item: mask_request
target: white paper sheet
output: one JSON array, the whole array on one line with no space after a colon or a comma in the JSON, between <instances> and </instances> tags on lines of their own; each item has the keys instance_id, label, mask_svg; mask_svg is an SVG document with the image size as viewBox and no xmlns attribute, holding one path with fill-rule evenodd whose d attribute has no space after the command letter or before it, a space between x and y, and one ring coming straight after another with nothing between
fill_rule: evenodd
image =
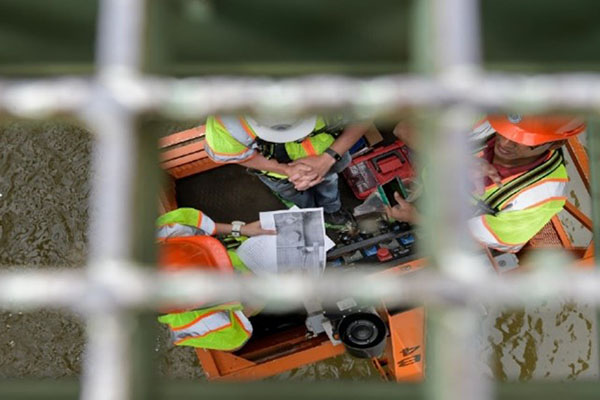
<instances>
[{"instance_id":1,"label":"white paper sheet","mask_svg":"<svg viewBox=\"0 0 600 400\"><path fill-rule=\"evenodd\" d=\"M277 240L275 235L263 235L252 237L243 242L237 250L236 253L248 268L258 275L273 274L277 274L276 240Z\"/></svg>"},{"instance_id":2,"label":"white paper sheet","mask_svg":"<svg viewBox=\"0 0 600 400\"><path fill-rule=\"evenodd\" d=\"M325 234L323 208L300 209L294 206L294 209L260 213L260 221L263 229L273 229L277 231L277 235L273 236L275 240L262 239L256 240L238 249L238 254L250 269L255 269L263 271L282 273L291 272L301 272L316 276L321 275L325 267L327 250L336 245ZM276 268L273 268L273 256L275 260Z\"/></svg>"},{"instance_id":3,"label":"white paper sheet","mask_svg":"<svg viewBox=\"0 0 600 400\"><path fill-rule=\"evenodd\" d=\"M275 213L283 213L291 211L310 211L322 209L323 208L319 208L301 209L297 206L293 206L293 207L287 210L283 210L270 212L261 212L259 215L260 224L263 229L274 230L276 229L275 225L274 216ZM325 238L325 251L327 252L336 245L328 236L324 234ZM323 233L324 231L324 223L323 225Z\"/></svg>"}]
</instances>

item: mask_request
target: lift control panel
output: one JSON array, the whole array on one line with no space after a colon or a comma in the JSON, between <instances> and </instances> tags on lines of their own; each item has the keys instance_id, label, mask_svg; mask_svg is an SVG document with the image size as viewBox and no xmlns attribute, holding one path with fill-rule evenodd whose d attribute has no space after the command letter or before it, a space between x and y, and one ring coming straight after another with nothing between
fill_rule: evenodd
<instances>
[{"instance_id":1,"label":"lift control panel","mask_svg":"<svg viewBox=\"0 0 600 400\"><path fill-rule=\"evenodd\" d=\"M415 249L416 233L408 223L395 222L391 223L384 221L380 221L380 228L377 232L368 234L364 233L359 233L352 235L349 233L341 233L336 241L337 245L327 253L327 267L332 268L348 266L357 266L361 264L372 264L383 265L389 262L396 264L410 261L416 258Z\"/></svg>"}]
</instances>

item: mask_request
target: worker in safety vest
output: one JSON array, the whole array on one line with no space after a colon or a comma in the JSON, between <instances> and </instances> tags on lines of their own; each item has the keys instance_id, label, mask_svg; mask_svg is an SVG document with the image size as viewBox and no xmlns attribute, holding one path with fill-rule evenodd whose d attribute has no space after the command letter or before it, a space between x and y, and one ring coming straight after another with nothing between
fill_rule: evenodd
<instances>
[{"instance_id":1,"label":"worker in safety vest","mask_svg":"<svg viewBox=\"0 0 600 400\"><path fill-rule=\"evenodd\" d=\"M328 119L316 116L301 118L255 118L248 116L209 116L206 122L206 143L205 150L211 159L219 163L238 163L257 173L259 179L282 198L295 204L301 208L323 207L326 221L333 224L344 224L349 217L342 211L337 176L350 162L349 149L372 125L364 122L345 124L342 119Z\"/></svg>"},{"instance_id":2,"label":"worker in safety vest","mask_svg":"<svg viewBox=\"0 0 600 400\"><path fill-rule=\"evenodd\" d=\"M481 176L485 176L485 189L476 196L484 205L485 210L468 221L470 231L477 241L490 248L505 252L517 252L550 221L552 217L561 211L566 201L565 193L568 177L561 148L568 138L583 132L586 127L583 120L574 116L560 115L538 116L518 115L490 115L478 123L472 133L472 140L483 141L485 147L478 155L477 163ZM396 194L395 198L398 204L385 210L387 215L393 219L415 223L419 221L419 215L415 208Z\"/></svg>"},{"instance_id":3,"label":"worker in safety vest","mask_svg":"<svg viewBox=\"0 0 600 400\"><path fill-rule=\"evenodd\" d=\"M231 234L235 237L268 234L274 234L275 231L261 229L258 221L248 224L235 221L231 224L216 223L200 211L192 208L180 208L162 215L157 221L157 234L159 241L159 263L162 271L175 272L195 268L205 268L225 274L250 272L233 252L228 252L218 240L209 236L213 234ZM178 345L228 351L232 351L244 345L252 335L252 326L248 318L253 311L244 308L240 301L231 301L223 304L203 304L191 306L185 309L176 309L166 310L166 314L160 316L158 321L169 326L174 344Z\"/></svg>"}]
</instances>

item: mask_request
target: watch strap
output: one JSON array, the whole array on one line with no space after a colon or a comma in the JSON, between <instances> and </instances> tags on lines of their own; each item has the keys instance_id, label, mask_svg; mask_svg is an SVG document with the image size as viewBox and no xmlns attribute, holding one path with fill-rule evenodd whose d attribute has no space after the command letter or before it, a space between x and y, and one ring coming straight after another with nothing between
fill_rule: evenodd
<instances>
[{"instance_id":1,"label":"watch strap","mask_svg":"<svg viewBox=\"0 0 600 400\"><path fill-rule=\"evenodd\" d=\"M241 235L241 229L245 224L245 222L239 221L232 221L231 223L232 227L231 232L231 236L236 237L242 236Z\"/></svg>"},{"instance_id":2,"label":"watch strap","mask_svg":"<svg viewBox=\"0 0 600 400\"><path fill-rule=\"evenodd\" d=\"M330 148L328 148L323 151L335 159L335 161L340 161L342 157L341 156L341 155L334 150Z\"/></svg>"}]
</instances>

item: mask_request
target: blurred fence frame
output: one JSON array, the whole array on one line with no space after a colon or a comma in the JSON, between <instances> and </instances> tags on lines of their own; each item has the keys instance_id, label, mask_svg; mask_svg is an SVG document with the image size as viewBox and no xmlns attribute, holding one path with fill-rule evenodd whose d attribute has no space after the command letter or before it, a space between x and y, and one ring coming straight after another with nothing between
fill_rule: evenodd
<instances>
[{"instance_id":1,"label":"blurred fence frame","mask_svg":"<svg viewBox=\"0 0 600 400\"><path fill-rule=\"evenodd\" d=\"M181 79L145 74L148 65L160 65L165 55L153 53L151 46L161 40L160 31L147 30L147 22L160 24L159 0L99 0L93 76L66 74L67 68L54 77L0 78L0 111L17 116L40 118L65 113L82 118L95 134L94 167L95 171L90 234L90 257L85 273L59 272L52 274L0 274L0 305L4 307L70 307L87 311L88 353L81 381L0 381L0 397L23 398L142 399L158 397L196 398L200 396L280 398L312 395L349 398L390 397L445 399L524 398L530 396L596 398L600 387L597 383L491 384L468 365L460 369L450 362L468 338L468 326L474 322L468 304L435 302L431 312L428 378L423 385L345 385L342 389L335 383L287 384L271 382L223 385L169 382L159 384L152 375L152 314L146 310L156 298L149 290L165 283L151 274L154 263L154 221L160 181L156 136L138 130L138 115L155 111L170 117L200 117L213 113L239 110L254 111L351 109L390 112L409 107L423 109L426 114L421 133L433 146L431 153L431 197L457 200L427 204L429 212L437 218L427 224L431 237L431 269L457 293L471 281L452 267L467 260L468 246L455 231L465 228L456 210L463 208L460 190L468 149L463 135L477 111L492 109L532 111L566 109L590 114L589 141L594 234L599 232L600 152L597 114L600 107L600 74L576 72L548 75L485 72L482 66L479 2L475 0L407 0L410 26L407 48L408 66L394 75L390 66L349 70L330 64L328 74L304 76L305 69L283 68L285 79L244 76L221 77L210 75ZM600 275L591 272L580 292L585 301L600 305ZM236 282L199 279L197 283L212 288L212 293L240 291ZM573 287L561 284L549 274L546 278L559 293L572 294ZM277 65L253 65L257 71L277 71ZM518 294L525 290L518 280L507 285ZM218 2L189 0L189 4L210 7ZM451 319L463 321L466 329L452 329ZM284 282L292 288L307 288L306 282ZM412 293L399 291L398 296L410 302ZM339 285L352 291L352 281ZM436 288L426 293L435 299ZM190 67L189 72L208 72ZM496 291L498 301L507 301ZM289 295L299 298L301 290ZM476 283L494 285L482 279Z\"/></svg>"}]
</instances>

